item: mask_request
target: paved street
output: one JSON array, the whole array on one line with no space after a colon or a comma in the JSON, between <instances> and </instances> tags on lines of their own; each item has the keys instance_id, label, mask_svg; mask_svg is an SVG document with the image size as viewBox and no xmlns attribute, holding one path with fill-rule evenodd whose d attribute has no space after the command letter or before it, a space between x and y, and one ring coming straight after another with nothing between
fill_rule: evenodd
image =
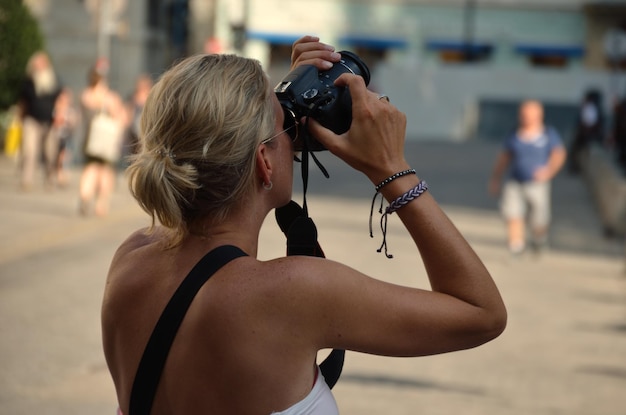
<instances>
[{"instance_id":1,"label":"paved street","mask_svg":"<svg viewBox=\"0 0 626 415\"><path fill-rule=\"evenodd\" d=\"M498 147L492 143L412 143L407 144L409 161L429 184L431 191L484 260L502 291L510 315L506 333L491 343L472 350L425 358L395 359L348 353L343 376L334 390L342 415L405 414L436 415L450 414L523 415L623 415L626 407L626 282L623 241L606 240L583 180L560 174L554 184L554 222L551 249L539 257L529 254L513 259L504 247L504 226L498 214L496 201L486 195L487 178ZM113 415L117 404L101 350L99 316L101 296L108 264L116 247L129 232L148 223L148 218L134 203L121 178L109 218L78 217L77 171L69 188L50 192L38 187L29 193L18 193L14 161L0 157L0 374L0 414ZM392 261L375 252L382 238L376 227L374 240L367 235L372 186L358 173L350 172L329 154L319 154L331 177L325 180L312 163L308 198L309 212L317 222L321 243L328 257L341 261L379 278L401 284L427 287L425 272L396 216L389 221L388 243ZM260 258L268 258L284 252L284 240L270 216L261 238ZM297 184L296 202L303 201Z\"/></svg>"}]
</instances>

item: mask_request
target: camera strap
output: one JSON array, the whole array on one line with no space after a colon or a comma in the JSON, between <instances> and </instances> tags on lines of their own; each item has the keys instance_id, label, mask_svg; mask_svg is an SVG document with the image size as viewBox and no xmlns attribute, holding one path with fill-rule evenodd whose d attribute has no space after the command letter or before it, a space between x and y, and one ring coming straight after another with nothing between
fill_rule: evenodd
<instances>
[{"instance_id":1,"label":"camera strap","mask_svg":"<svg viewBox=\"0 0 626 415\"><path fill-rule=\"evenodd\" d=\"M324 167L316 156L314 152L310 151L310 143L311 137L308 132L306 125L308 118L307 116L302 131L303 135L301 159L301 172L303 188L303 203L302 207L304 216L308 216L308 209L306 199L306 195L308 187L309 163L309 156L311 157L324 176L328 179L329 178L329 174L326 168Z\"/></svg>"},{"instance_id":2,"label":"camera strap","mask_svg":"<svg viewBox=\"0 0 626 415\"><path fill-rule=\"evenodd\" d=\"M302 130L304 133L301 157L301 170L303 189L303 203L302 207L292 200L285 206L275 209L275 215L279 227L286 237L287 256L301 255L325 258L325 255L318 241L318 235L316 226L313 220L309 217L306 196L308 187L309 155L325 177L329 178L328 172L310 149L309 143L311 138L305 124ZM332 389L339 379L342 371L345 357L345 350L333 349L319 366L322 374L328 386Z\"/></svg>"},{"instance_id":3,"label":"camera strap","mask_svg":"<svg viewBox=\"0 0 626 415\"><path fill-rule=\"evenodd\" d=\"M275 209L275 214L278 225L287 238L287 256L298 255L312 256L324 258L324 253L317 239L318 233L314 223L305 210L292 200L285 206ZM340 349L333 349L323 362L319 366L322 374L328 386L332 389L337 382L341 374L345 356L345 351Z\"/></svg>"}]
</instances>

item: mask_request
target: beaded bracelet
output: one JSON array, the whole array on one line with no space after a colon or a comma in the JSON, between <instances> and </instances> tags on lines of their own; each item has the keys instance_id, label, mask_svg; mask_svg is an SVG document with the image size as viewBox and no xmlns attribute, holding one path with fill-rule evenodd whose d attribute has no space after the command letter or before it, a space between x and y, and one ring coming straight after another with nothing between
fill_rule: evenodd
<instances>
[{"instance_id":1,"label":"beaded bracelet","mask_svg":"<svg viewBox=\"0 0 626 415\"><path fill-rule=\"evenodd\" d=\"M396 173L389 177L384 180L377 185L375 187L375 191L378 192L386 185L398 178L409 174L416 174L416 173L415 169L409 169Z\"/></svg>"}]
</instances>

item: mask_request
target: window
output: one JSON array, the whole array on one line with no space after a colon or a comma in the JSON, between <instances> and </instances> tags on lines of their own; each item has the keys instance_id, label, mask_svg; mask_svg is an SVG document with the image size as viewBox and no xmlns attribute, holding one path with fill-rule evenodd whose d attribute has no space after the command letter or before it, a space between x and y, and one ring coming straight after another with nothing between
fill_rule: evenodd
<instances>
[{"instance_id":1,"label":"window","mask_svg":"<svg viewBox=\"0 0 626 415\"><path fill-rule=\"evenodd\" d=\"M559 68L567 66L572 59L581 59L584 55L584 47L573 45L548 45L526 44L519 44L515 46L515 52L526 56L531 65L541 67L552 67Z\"/></svg>"},{"instance_id":2,"label":"window","mask_svg":"<svg viewBox=\"0 0 626 415\"><path fill-rule=\"evenodd\" d=\"M439 59L445 63L464 63L486 61L490 59L493 49L491 44L484 42L473 42L469 43L464 41L454 40L430 40L426 42L426 49L438 53Z\"/></svg>"},{"instance_id":3,"label":"window","mask_svg":"<svg viewBox=\"0 0 626 415\"><path fill-rule=\"evenodd\" d=\"M349 34L351 35L345 35L339 38L339 42L344 45L357 55L368 67L371 70L381 61L385 59L387 52L391 49L403 49L408 47L408 43L405 39L401 37L362 35Z\"/></svg>"}]
</instances>

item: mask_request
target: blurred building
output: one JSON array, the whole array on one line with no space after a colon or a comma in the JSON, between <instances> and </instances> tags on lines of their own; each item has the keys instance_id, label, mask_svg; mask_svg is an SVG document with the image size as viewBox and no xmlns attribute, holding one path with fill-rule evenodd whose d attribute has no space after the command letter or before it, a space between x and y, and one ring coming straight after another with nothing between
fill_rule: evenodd
<instances>
[{"instance_id":1,"label":"blurred building","mask_svg":"<svg viewBox=\"0 0 626 415\"><path fill-rule=\"evenodd\" d=\"M111 84L123 93L131 89L135 77L143 71L158 75L177 58L197 52L236 52L260 59L276 83L288 69L291 42L304 34L317 34L327 43L357 52L372 69L372 88L385 92L409 116L408 139L441 139L498 138L515 123L517 102L528 97L545 101L548 119L568 138L573 127L573 114L586 89L595 88L602 91L606 107L626 90L621 74L626 61L626 0L133 0L27 0L40 17L52 56L67 81L82 88L87 66L103 53L111 58Z\"/></svg>"}]
</instances>

